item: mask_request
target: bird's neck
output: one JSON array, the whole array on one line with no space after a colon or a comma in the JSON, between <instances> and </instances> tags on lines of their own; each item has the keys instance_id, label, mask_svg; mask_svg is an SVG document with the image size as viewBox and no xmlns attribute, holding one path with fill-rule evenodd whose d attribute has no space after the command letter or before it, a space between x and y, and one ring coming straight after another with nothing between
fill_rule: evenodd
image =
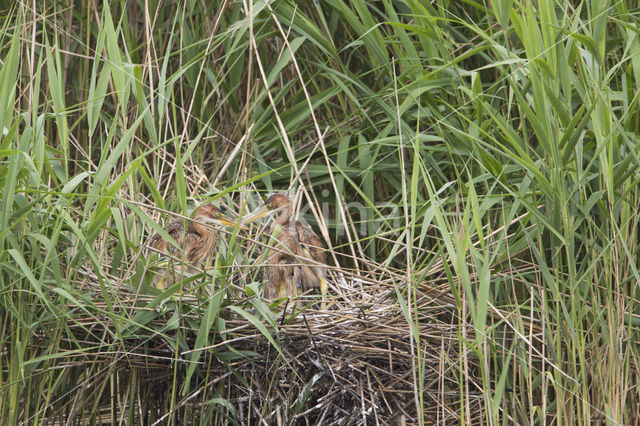
<instances>
[{"instance_id":1,"label":"bird's neck","mask_svg":"<svg viewBox=\"0 0 640 426\"><path fill-rule=\"evenodd\" d=\"M210 232L211 231L204 226L204 225L199 222L200 218L196 216L193 221L190 221L189 225L189 229L194 232L198 234L204 238L207 237Z\"/></svg>"},{"instance_id":2,"label":"bird's neck","mask_svg":"<svg viewBox=\"0 0 640 426\"><path fill-rule=\"evenodd\" d=\"M272 227L272 231L278 225L283 226L287 225L290 221L292 216L292 209L290 208L286 208L284 209L283 209L280 215L276 218Z\"/></svg>"}]
</instances>

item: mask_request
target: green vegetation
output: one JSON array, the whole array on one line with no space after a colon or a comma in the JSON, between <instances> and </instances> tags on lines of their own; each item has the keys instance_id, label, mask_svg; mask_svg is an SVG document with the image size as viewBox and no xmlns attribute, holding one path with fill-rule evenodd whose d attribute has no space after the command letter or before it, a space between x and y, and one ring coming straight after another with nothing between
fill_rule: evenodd
<instances>
[{"instance_id":1,"label":"green vegetation","mask_svg":"<svg viewBox=\"0 0 640 426\"><path fill-rule=\"evenodd\" d=\"M633 424L640 409L640 244L640 10L635 0L343 1L106 1L3 2L0 17L0 332L0 417L8 423L221 424L355 423ZM162 291L149 285L162 264L144 245L175 213L189 214L189 200L222 202L240 217L259 205L259 194L292 189L312 208L302 213L330 247L330 309L283 310L255 297L262 282L259 268L265 235L229 229L212 266Z\"/></svg>"}]
</instances>

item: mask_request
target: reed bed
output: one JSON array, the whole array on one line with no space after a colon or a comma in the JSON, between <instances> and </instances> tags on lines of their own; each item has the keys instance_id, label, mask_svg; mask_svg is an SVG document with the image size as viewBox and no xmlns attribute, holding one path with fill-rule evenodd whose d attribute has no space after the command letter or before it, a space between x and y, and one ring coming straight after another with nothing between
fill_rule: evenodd
<instances>
[{"instance_id":1,"label":"reed bed","mask_svg":"<svg viewBox=\"0 0 640 426\"><path fill-rule=\"evenodd\" d=\"M52 0L43 1L0 2L0 271L0 424L40 424L638 424L640 408L640 244L639 10L635 1L413 1L130 1L108 2ZM169 263L148 248L149 238L176 217L189 218L195 201L225 205L233 218L246 217L271 193L285 191L295 197L297 217L311 225L326 244L330 284L326 310L312 293L296 301L268 302L260 298L267 224L257 222L248 230L227 228L211 264L161 290L152 283Z\"/></svg>"}]
</instances>

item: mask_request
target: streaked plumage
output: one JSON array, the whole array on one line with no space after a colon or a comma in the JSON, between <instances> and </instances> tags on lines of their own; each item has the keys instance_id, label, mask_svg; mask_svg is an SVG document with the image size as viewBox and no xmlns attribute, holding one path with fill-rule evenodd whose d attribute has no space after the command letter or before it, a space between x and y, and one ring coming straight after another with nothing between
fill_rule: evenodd
<instances>
[{"instance_id":1,"label":"streaked plumage","mask_svg":"<svg viewBox=\"0 0 640 426\"><path fill-rule=\"evenodd\" d=\"M178 247L163 239L160 234L154 234L148 244L158 251L169 254L173 257L184 261L187 266L185 271L189 273L195 273L197 269L202 267L206 260L214 254L219 240L219 232L209 226L204 225L207 223L230 226L234 226L234 223L224 216L220 209L211 204L204 204L197 209L191 220L185 221L181 219L171 222L167 227L167 233L178 243ZM155 285L162 288L173 283L183 275L182 267L174 266L175 262L170 261L166 273L166 277L159 276L154 281Z\"/></svg>"},{"instance_id":2,"label":"streaked plumage","mask_svg":"<svg viewBox=\"0 0 640 426\"><path fill-rule=\"evenodd\" d=\"M327 284L325 276L325 264L326 258L323 244L313 230L293 218L293 204L290 198L284 194L275 194L267 199L263 207L246 219L245 223L251 222L269 213L281 212L270 228L271 237L276 241L269 249L266 259L263 275L267 283L264 292L265 299L272 299L290 296L294 297L300 292L304 292L313 288L320 288L322 295L326 295L327 289Z\"/></svg>"}]
</instances>

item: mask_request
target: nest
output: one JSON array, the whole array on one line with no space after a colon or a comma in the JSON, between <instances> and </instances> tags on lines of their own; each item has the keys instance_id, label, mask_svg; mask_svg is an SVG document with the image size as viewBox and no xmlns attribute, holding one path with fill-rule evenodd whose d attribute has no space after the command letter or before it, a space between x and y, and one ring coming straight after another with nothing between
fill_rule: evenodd
<instances>
[{"instance_id":1,"label":"nest","mask_svg":"<svg viewBox=\"0 0 640 426\"><path fill-rule=\"evenodd\" d=\"M269 307L257 296L256 267L266 244L247 239L241 251L243 258L234 260L222 273L214 267L185 281L184 291L168 295L150 287L155 273L146 263L141 269L138 256L116 268L109 250L102 251L103 270L110 269L120 275L97 278L92 265L86 265L76 286L87 292L97 308L109 313L83 317L85 310L78 309L70 330L65 368L78 369L69 391L76 395L50 413L52 417L82 421L88 416L75 407L95 406L105 422L129 421L136 424L193 424L202 421L215 424L413 424L420 423L456 424L482 419L485 402L475 356L465 349L460 339L473 339L471 328L461 327L465 313L459 313L442 265L432 266L430 271L421 271L421 282L393 268L359 259L360 269L329 268L329 295L324 308L315 296L304 296ZM208 310L217 291L223 294L207 329ZM108 291L111 305L101 302ZM101 390L97 393L83 392L88 388ZM102 247L108 247L108 235Z\"/></svg>"},{"instance_id":2,"label":"nest","mask_svg":"<svg viewBox=\"0 0 640 426\"><path fill-rule=\"evenodd\" d=\"M120 416L146 424L163 424L171 418L181 423L192 423L214 409L217 422L251 424L414 424L421 419L427 423L460 423L460 385L469 386L469 394L478 396L466 402L474 416L482 414L482 393L473 376L473 357L460 353L459 326L455 306L449 295L448 284L422 283L415 288L407 305L407 287L395 277L376 281L332 273L332 290L327 309L321 310L318 301L283 303L275 309L273 321L264 320L250 304L251 298L227 303L245 307L243 316L229 306L220 308L220 316L208 339L211 344L198 351L200 355L195 362L192 356L204 308L188 291L181 297L182 315L178 328L173 307L164 304L145 311L156 317L143 328L129 331L139 337L124 339L125 346L116 353L87 352L81 355L83 362L101 366L98 374L108 375L116 371L122 389L117 394L127 395L127 387L134 379L143 384L129 404L124 403ZM111 344L116 341L112 321L92 321L88 317L70 328L79 339ZM137 294L137 304L148 306L153 297ZM197 363L189 384L185 384L189 365ZM247 315L265 325L262 331ZM107 409L111 403L107 397L101 404Z\"/></svg>"}]
</instances>

